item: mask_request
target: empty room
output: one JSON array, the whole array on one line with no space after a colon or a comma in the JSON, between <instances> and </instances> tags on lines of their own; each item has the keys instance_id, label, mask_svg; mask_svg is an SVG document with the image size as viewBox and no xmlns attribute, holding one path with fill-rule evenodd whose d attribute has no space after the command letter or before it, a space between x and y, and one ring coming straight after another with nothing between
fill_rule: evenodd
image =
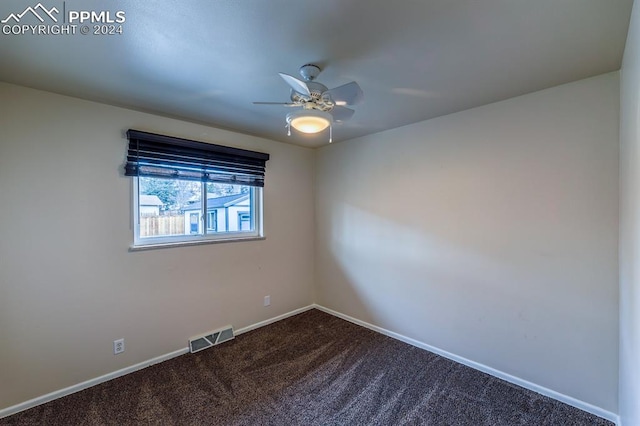
<instances>
[{"instance_id":1,"label":"empty room","mask_svg":"<svg viewBox=\"0 0 640 426\"><path fill-rule=\"evenodd\" d=\"M2 0L0 10L0 425L109 425L142 424L213 425L640 425L640 6L632 0L402 0L398 2L353 0L220 0L158 1Z\"/></svg>"}]
</instances>

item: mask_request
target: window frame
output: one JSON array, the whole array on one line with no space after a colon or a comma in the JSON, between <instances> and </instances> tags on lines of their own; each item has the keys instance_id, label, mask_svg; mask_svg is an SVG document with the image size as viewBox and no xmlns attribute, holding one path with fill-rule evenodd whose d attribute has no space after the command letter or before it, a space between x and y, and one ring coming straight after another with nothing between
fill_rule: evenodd
<instances>
[{"instance_id":1,"label":"window frame","mask_svg":"<svg viewBox=\"0 0 640 426\"><path fill-rule=\"evenodd\" d=\"M207 233L208 219L206 189L206 183L202 182L200 220L202 224L203 233L152 237L140 237L139 177L132 177L132 195L133 244L130 248L131 251L157 248L207 244L215 243L260 240L264 239L263 224L263 187L250 186L250 202L253 221L253 231L232 231Z\"/></svg>"}]
</instances>

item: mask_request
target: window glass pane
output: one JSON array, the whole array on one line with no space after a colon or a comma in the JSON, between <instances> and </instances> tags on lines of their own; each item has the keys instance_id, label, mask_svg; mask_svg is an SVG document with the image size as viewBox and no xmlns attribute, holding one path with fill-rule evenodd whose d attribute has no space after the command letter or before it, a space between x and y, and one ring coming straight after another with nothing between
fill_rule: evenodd
<instances>
[{"instance_id":1,"label":"window glass pane","mask_svg":"<svg viewBox=\"0 0 640 426\"><path fill-rule=\"evenodd\" d=\"M261 203L260 188L242 185L235 185L164 178L138 177L137 210L138 224L134 238L136 245L149 245L206 240L244 238L248 236L260 236L259 221L260 207L257 203Z\"/></svg>"},{"instance_id":2,"label":"window glass pane","mask_svg":"<svg viewBox=\"0 0 640 426\"><path fill-rule=\"evenodd\" d=\"M203 221L201 215L201 190L202 184L198 182L170 179L139 177L138 209L139 213L139 238L187 235L197 235L203 233Z\"/></svg>"}]
</instances>

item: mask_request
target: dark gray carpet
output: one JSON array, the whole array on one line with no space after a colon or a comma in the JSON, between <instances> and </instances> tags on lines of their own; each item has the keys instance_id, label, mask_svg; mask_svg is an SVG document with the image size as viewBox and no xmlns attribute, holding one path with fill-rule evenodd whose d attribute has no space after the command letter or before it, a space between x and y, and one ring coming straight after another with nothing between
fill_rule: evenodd
<instances>
[{"instance_id":1,"label":"dark gray carpet","mask_svg":"<svg viewBox=\"0 0 640 426\"><path fill-rule=\"evenodd\" d=\"M234 340L196 354L188 354L0 420L0 425L124 425L133 424L178 425L613 425L607 421L533 392L508 383L431 353L400 342L316 310L312 310L240 336Z\"/></svg>"}]
</instances>

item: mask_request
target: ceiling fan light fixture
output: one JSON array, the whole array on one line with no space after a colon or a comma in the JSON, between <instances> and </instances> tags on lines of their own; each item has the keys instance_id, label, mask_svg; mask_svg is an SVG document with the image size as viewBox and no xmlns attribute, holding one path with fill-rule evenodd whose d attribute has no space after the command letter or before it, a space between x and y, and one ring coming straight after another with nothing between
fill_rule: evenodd
<instances>
[{"instance_id":1,"label":"ceiling fan light fixture","mask_svg":"<svg viewBox=\"0 0 640 426\"><path fill-rule=\"evenodd\" d=\"M312 134L321 132L331 125L333 118L328 112L311 109L306 109L297 111L287 114L286 120L288 125L303 133Z\"/></svg>"}]
</instances>

